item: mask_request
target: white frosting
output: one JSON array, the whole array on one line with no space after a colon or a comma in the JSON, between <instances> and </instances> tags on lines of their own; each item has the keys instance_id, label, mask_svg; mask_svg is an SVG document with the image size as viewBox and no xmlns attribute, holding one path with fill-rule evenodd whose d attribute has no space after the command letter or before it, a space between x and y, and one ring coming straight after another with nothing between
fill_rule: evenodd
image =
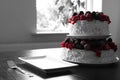
<instances>
[{"instance_id":1,"label":"white frosting","mask_svg":"<svg viewBox=\"0 0 120 80\"><path fill-rule=\"evenodd\" d=\"M93 64L101 64L112 63L117 61L120 59L116 56L118 55L112 50L105 50L101 52L101 57L97 57L95 52L91 51L76 49L72 49L72 50L65 48L63 48L63 56L62 54L63 60L64 60L77 63L85 63L90 64L88 63Z\"/></svg>"},{"instance_id":2,"label":"white frosting","mask_svg":"<svg viewBox=\"0 0 120 80\"><path fill-rule=\"evenodd\" d=\"M94 20L92 21L83 20L81 21L77 21L77 23L73 24L70 23L69 26L69 35L74 36L98 36L109 35L110 33L109 28L109 24L105 21Z\"/></svg>"}]
</instances>

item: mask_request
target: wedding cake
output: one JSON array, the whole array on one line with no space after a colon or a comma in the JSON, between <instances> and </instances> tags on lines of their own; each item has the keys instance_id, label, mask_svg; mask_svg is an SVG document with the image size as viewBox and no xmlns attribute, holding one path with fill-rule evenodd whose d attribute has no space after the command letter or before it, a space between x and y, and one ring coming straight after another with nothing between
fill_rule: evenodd
<instances>
[{"instance_id":1,"label":"wedding cake","mask_svg":"<svg viewBox=\"0 0 120 80\"><path fill-rule=\"evenodd\" d=\"M111 22L109 16L105 14L102 12L92 12L88 11L85 13L82 11L78 12L80 13L73 13L72 17L70 17L69 21L68 19L69 25L68 24L69 30L69 36L68 34L66 38L61 44L61 45L63 49L63 54L62 56L63 60L76 63L80 63L95 64L99 64L112 63L117 61L120 59L117 56L117 45L113 42L112 38L110 38L111 35L109 29L109 25Z\"/></svg>"}]
</instances>

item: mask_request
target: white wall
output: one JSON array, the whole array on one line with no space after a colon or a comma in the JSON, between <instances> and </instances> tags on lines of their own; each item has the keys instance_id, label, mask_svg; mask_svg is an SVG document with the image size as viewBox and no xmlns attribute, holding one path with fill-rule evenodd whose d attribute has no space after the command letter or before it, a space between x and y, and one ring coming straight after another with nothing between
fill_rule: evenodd
<instances>
[{"instance_id":1,"label":"white wall","mask_svg":"<svg viewBox=\"0 0 120 80\"><path fill-rule=\"evenodd\" d=\"M35 16L35 0L0 0L0 43L16 42L24 42L30 40L31 37L30 34L35 27L35 19L36 21Z\"/></svg>"},{"instance_id":2,"label":"white wall","mask_svg":"<svg viewBox=\"0 0 120 80\"><path fill-rule=\"evenodd\" d=\"M22 43L18 44L20 43L16 44L18 43L14 44L0 44L0 52L11 51L19 51L23 50L36 49L49 48L56 48L60 47L60 43L58 42L49 42L45 43Z\"/></svg>"},{"instance_id":3,"label":"white wall","mask_svg":"<svg viewBox=\"0 0 120 80\"><path fill-rule=\"evenodd\" d=\"M103 0L103 12L109 15L111 19L112 23L110 25L110 30L112 35L112 39L113 38L115 42L120 43L120 8L119 10L120 6L120 0Z\"/></svg>"}]
</instances>

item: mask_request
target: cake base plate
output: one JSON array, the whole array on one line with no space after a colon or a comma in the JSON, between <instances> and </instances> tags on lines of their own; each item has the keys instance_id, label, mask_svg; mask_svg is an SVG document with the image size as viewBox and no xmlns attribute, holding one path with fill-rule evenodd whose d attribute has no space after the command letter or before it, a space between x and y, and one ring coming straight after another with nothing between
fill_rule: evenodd
<instances>
[{"instance_id":1,"label":"cake base plate","mask_svg":"<svg viewBox=\"0 0 120 80\"><path fill-rule=\"evenodd\" d=\"M90 62L79 62L81 61L78 62L70 60L63 59L63 61L64 61L77 64L86 64L90 65L88 64L93 65L97 65L104 64L102 65L107 64L111 64L119 62L119 57L115 57L114 61L102 62L94 62L96 63Z\"/></svg>"},{"instance_id":2,"label":"cake base plate","mask_svg":"<svg viewBox=\"0 0 120 80\"><path fill-rule=\"evenodd\" d=\"M75 35L68 35L66 36L75 38L88 39L103 39L107 38L111 36L111 34L107 35L98 35L94 36L94 35L89 36L85 35L81 36L79 35L73 36Z\"/></svg>"}]
</instances>

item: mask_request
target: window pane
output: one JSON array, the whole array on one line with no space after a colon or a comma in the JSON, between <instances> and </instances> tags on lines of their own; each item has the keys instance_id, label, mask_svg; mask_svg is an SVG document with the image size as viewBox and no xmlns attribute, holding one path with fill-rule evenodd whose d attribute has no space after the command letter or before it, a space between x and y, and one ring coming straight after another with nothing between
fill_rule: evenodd
<instances>
[{"instance_id":1,"label":"window pane","mask_svg":"<svg viewBox=\"0 0 120 80\"><path fill-rule=\"evenodd\" d=\"M102 0L93 0L93 11L103 12L102 11Z\"/></svg>"},{"instance_id":2,"label":"window pane","mask_svg":"<svg viewBox=\"0 0 120 80\"><path fill-rule=\"evenodd\" d=\"M79 12L80 10L85 11L86 11L86 6L87 8L86 1L87 0L36 0L37 17L37 31L39 32L50 33L55 32L53 33L57 32L57 33L61 32L59 33L63 32L67 32L67 30L68 20L73 13L74 12Z\"/></svg>"},{"instance_id":3,"label":"window pane","mask_svg":"<svg viewBox=\"0 0 120 80\"><path fill-rule=\"evenodd\" d=\"M37 21L37 32L42 33L64 33L68 32L67 29L68 24L68 20L71 16L73 13L74 12L84 11L84 12L87 11L96 11L101 12L102 10L102 0L36 0Z\"/></svg>"}]
</instances>

